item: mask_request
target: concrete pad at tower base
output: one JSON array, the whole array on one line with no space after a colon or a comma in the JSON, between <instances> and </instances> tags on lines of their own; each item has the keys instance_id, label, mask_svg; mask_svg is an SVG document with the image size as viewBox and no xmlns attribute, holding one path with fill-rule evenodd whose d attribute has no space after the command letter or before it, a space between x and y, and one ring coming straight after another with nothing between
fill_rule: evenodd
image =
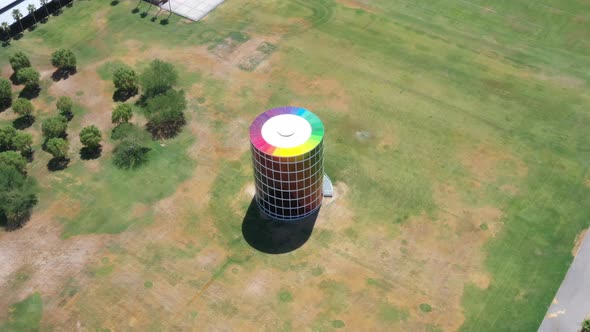
<instances>
[{"instance_id":1,"label":"concrete pad at tower base","mask_svg":"<svg viewBox=\"0 0 590 332\"><path fill-rule=\"evenodd\" d=\"M222 4L225 0L168 0L168 2L160 5L161 9L170 10L176 14L192 20L194 21L198 21L204 17L210 12L218 6Z\"/></svg>"}]
</instances>

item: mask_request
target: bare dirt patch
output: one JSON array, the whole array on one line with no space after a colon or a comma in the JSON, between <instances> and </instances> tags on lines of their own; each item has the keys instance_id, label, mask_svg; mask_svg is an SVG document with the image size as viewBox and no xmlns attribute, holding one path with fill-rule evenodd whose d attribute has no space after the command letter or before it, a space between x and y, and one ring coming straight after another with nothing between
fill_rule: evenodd
<instances>
[{"instance_id":1,"label":"bare dirt patch","mask_svg":"<svg viewBox=\"0 0 590 332\"><path fill-rule=\"evenodd\" d=\"M375 12L375 9L373 8L369 5L367 0L336 0L337 3L341 4L346 7L351 8L358 9L362 9L368 12Z\"/></svg>"},{"instance_id":2,"label":"bare dirt patch","mask_svg":"<svg viewBox=\"0 0 590 332\"><path fill-rule=\"evenodd\" d=\"M493 182L499 174L503 174L514 175L518 177L522 177L526 175L528 171L527 166L520 160L511 154L494 149L491 147L481 145L476 150L464 154L462 160L463 165L474 175L476 181L486 183Z\"/></svg>"}]
</instances>

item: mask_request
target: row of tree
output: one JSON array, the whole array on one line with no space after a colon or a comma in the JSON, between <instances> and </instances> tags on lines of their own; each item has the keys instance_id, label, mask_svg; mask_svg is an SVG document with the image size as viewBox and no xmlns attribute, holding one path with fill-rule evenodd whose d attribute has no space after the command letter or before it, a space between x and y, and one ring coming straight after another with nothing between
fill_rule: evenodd
<instances>
[{"instance_id":1,"label":"row of tree","mask_svg":"<svg viewBox=\"0 0 590 332\"><path fill-rule=\"evenodd\" d=\"M14 9L12 12L12 16L18 23L22 34L25 31L21 20L23 16L19 9ZM31 3L27 7L28 14L32 16L36 25L38 21L35 13L37 10L35 4ZM2 32L7 34L9 38L12 38L10 25L6 22L2 22L1 26ZM50 0L40 0L41 6L45 8L46 16L47 18L50 15L48 5L49 7ZM60 0L58 0L59 7L60 9L63 7Z\"/></svg>"}]
</instances>

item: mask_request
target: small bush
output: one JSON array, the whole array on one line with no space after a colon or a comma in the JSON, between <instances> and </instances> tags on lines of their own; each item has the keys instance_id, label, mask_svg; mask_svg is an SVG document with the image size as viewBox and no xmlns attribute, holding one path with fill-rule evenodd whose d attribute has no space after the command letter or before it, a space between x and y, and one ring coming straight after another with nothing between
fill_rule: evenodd
<instances>
[{"instance_id":1,"label":"small bush","mask_svg":"<svg viewBox=\"0 0 590 332\"><path fill-rule=\"evenodd\" d=\"M116 167L124 169L134 169L142 165L148 161L148 153L151 149L140 144L132 140L124 140L114 149L113 153L114 157L113 162Z\"/></svg>"},{"instance_id":2,"label":"small bush","mask_svg":"<svg viewBox=\"0 0 590 332\"><path fill-rule=\"evenodd\" d=\"M9 61L12 68L15 73L16 73L21 69L29 67L31 67L31 63L28 57L22 52L19 51L9 57Z\"/></svg>"}]
</instances>

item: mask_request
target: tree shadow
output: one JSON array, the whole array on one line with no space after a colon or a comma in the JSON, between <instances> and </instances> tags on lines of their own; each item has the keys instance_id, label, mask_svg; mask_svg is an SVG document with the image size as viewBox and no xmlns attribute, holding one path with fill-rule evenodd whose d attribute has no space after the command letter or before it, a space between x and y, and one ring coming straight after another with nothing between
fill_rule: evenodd
<instances>
[{"instance_id":1,"label":"tree shadow","mask_svg":"<svg viewBox=\"0 0 590 332\"><path fill-rule=\"evenodd\" d=\"M269 254L281 254L293 251L304 245L311 236L319 211L319 209L311 215L303 219L295 221L278 221L271 219L262 213L253 198L242 221L242 233L244 238L249 245L258 251Z\"/></svg>"},{"instance_id":2,"label":"tree shadow","mask_svg":"<svg viewBox=\"0 0 590 332\"><path fill-rule=\"evenodd\" d=\"M53 158L48 162L47 166L48 170L53 172L56 171L60 171L65 169L69 165L70 159L68 158Z\"/></svg>"},{"instance_id":3,"label":"tree shadow","mask_svg":"<svg viewBox=\"0 0 590 332\"><path fill-rule=\"evenodd\" d=\"M98 146L100 147L94 148L84 147L80 149L80 158L83 160L93 160L97 159L101 156L102 150L102 146Z\"/></svg>"},{"instance_id":4,"label":"tree shadow","mask_svg":"<svg viewBox=\"0 0 590 332\"><path fill-rule=\"evenodd\" d=\"M15 231L21 228L29 221L32 214L32 208L28 208L24 213L20 213L18 217L14 220L9 221L3 213L0 213L0 227L5 229L7 231Z\"/></svg>"},{"instance_id":5,"label":"tree shadow","mask_svg":"<svg viewBox=\"0 0 590 332\"><path fill-rule=\"evenodd\" d=\"M13 121L13 126L15 129L22 130L30 127L35 121L35 117L30 115L26 115L28 116L23 116L18 118Z\"/></svg>"},{"instance_id":6,"label":"tree shadow","mask_svg":"<svg viewBox=\"0 0 590 332\"><path fill-rule=\"evenodd\" d=\"M140 15L141 18L145 18L148 14L148 12L142 12Z\"/></svg>"},{"instance_id":7,"label":"tree shadow","mask_svg":"<svg viewBox=\"0 0 590 332\"><path fill-rule=\"evenodd\" d=\"M70 69L63 69L59 68L53 72L51 76L51 79L56 82L62 80L69 78L69 76L76 74L77 72L76 68Z\"/></svg>"},{"instance_id":8,"label":"tree shadow","mask_svg":"<svg viewBox=\"0 0 590 332\"><path fill-rule=\"evenodd\" d=\"M134 14L138 13L140 10L139 8L134 8L131 12Z\"/></svg>"},{"instance_id":9,"label":"tree shadow","mask_svg":"<svg viewBox=\"0 0 590 332\"><path fill-rule=\"evenodd\" d=\"M112 6L115 6L119 4L119 1L118 0L114 0L110 2L111 7Z\"/></svg>"},{"instance_id":10,"label":"tree shadow","mask_svg":"<svg viewBox=\"0 0 590 332\"><path fill-rule=\"evenodd\" d=\"M26 99L31 100L38 97L40 93L41 89L40 86L36 85L38 86L25 86L25 88L20 92L18 96L21 98L25 98Z\"/></svg>"},{"instance_id":11,"label":"tree shadow","mask_svg":"<svg viewBox=\"0 0 590 332\"><path fill-rule=\"evenodd\" d=\"M9 79L13 85L20 85L20 83L17 78L16 73L17 72L13 72L10 76Z\"/></svg>"},{"instance_id":12,"label":"tree shadow","mask_svg":"<svg viewBox=\"0 0 590 332\"><path fill-rule=\"evenodd\" d=\"M34 160L34 151L33 149L29 149L29 150L21 152L21 154L26 160L26 161L30 163L31 162Z\"/></svg>"},{"instance_id":13,"label":"tree shadow","mask_svg":"<svg viewBox=\"0 0 590 332\"><path fill-rule=\"evenodd\" d=\"M0 102L0 113L4 112L7 109L12 106L12 101L10 100L6 100L2 102Z\"/></svg>"},{"instance_id":14,"label":"tree shadow","mask_svg":"<svg viewBox=\"0 0 590 332\"><path fill-rule=\"evenodd\" d=\"M27 28L28 31L33 31L37 29L37 25L35 24Z\"/></svg>"},{"instance_id":15,"label":"tree shadow","mask_svg":"<svg viewBox=\"0 0 590 332\"><path fill-rule=\"evenodd\" d=\"M128 100L130 98L137 94L138 91L137 90L131 91L129 91L121 89L117 89L113 94L113 100L117 102L124 102Z\"/></svg>"},{"instance_id":16,"label":"tree shadow","mask_svg":"<svg viewBox=\"0 0 590 332\"><path fill-rule=\"evenodd\" d=\"M11 45L10 42L10 40L6 40L2 42L2 47L6 48Z\"/></svg>"},{"instance_id":17,"label":"tree shadow","mask_svg":"<svg viewBox=\"0 0 590 332\"><path fill-rule=\"evenodd\" d=\"M72 111L64 111L60 112L60 114L61 115L66 118L67 121L69 122L73 119L74 115Z\"/></svg>"},{"instance_id":18,"label":"tree shadow","mask_svg":"<svg viewBox=\"0 0 590 332\"><path fill-rule=\"evenodd\" d=\"M166 25L170 23L169 19L167 18L160 20L160 25Z\"/></svg>"}]
</instances>

